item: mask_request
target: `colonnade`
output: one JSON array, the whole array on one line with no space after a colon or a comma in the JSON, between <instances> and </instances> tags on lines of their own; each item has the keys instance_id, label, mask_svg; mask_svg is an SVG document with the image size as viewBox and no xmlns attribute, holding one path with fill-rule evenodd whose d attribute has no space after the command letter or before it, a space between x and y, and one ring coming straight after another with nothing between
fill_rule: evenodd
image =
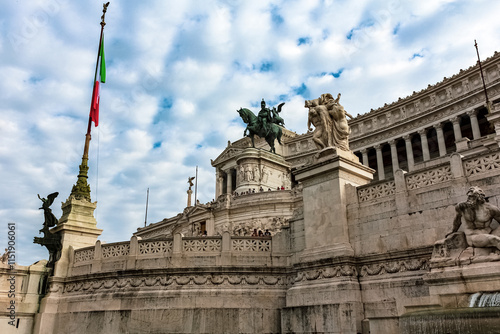
<instances>
[{"instance_id":1,"label":"colonnade","mask_svg":"<svg viewBox=\"0 0 500 334\"><path fill-rule=\"evenodd\" d=\"M359 150L354 152L360 159L364 165L377 170L378 180L383 180L390 177L390 174L399 169L404 169L410 171L415 170L415 164L427 161L456 151L456 143L466 137L470 140L476 140L488 134L494 133L485 117L486 113L486 108L479 109L471 109L462 114L453 116L448 120L442 121L427 127L418 129L382 143L377 143L369 147L365 147Z\"/></svg>"}]
</instances>

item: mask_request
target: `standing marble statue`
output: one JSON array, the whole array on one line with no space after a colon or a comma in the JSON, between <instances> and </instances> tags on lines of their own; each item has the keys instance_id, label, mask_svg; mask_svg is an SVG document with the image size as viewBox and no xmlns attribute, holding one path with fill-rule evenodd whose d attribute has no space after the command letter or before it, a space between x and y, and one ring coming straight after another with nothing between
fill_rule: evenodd
<instances>
[{"instance_id":1,"label":"standing marble statue","mask_svg":"<svg viewBox=\"0 0 500 334\"><path fill-rule=\"evenodd\" d=\"M350 132L350 128L347 121L346 116L352 117L344 108L339 102L340 92L335 100L331 94L327 93L316 99L305 101L305 107L309 109L308 120L308 131L313 131L311 124L315 127L312 139L319 149L323 149L327 147L334 147L345 151L349 151L349 147L348 140Z\"/></svg>"}]
</instances>

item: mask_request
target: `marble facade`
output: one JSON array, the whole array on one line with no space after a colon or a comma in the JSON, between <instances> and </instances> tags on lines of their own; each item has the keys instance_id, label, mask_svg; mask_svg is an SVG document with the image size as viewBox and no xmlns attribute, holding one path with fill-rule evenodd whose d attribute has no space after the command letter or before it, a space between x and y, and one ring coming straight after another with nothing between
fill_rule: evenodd
<instances>
[{"instance_id":1,"label":"marble facade","mask_svg":"<svg viewBox=\"0 0 500 334\"><path fill-rule=\"evenodd\" d=\"M476 65L408 97L350 120L350 151L318 151L310 133L299 135L285 129L278 155L269 153L265 142L259 139L253 149L247 137L230 144L212 163L216 176L216 193L213 201L188 207L178 215L139 229L128 241L106 244L95 240L100 232L92 220L93 205L74 207L85 212L57 227L72 236L73 230L87 233L84 244L75 243L79 238L67 237L66 252L37 311L31 307L25 314L34 326L21 333L141 333L363 333L410 333L420 313L467 308L474 293L499 291L500 263L494 249L479 260L463 252L454 260L435 243L451 231L456 204L464 201L468 187L481 186L493 205L500 205L500 103L500 53L484 61L487 88L492 105L490 114L487 111ZM19 274L39 280L42 275L19 267ZM253 230L270 231L271 236L252 237ZM83 216L88 218L85 227L76 221Z\"/></svg>"}]
</instances>

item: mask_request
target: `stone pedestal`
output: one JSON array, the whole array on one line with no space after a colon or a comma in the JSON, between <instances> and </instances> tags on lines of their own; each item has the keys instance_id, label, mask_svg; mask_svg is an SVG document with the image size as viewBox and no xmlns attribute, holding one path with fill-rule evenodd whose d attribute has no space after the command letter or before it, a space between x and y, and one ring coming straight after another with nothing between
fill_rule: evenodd
<instances>
[{"instance_id":1,"label":"stone pedestal","mask_svg":"<svg viewBox=\"0 0 500 334\"><path fill-rule=\"evenodd\" d=\"M66 277L68 272L69 258L69 250L70 246L76 249L89 246L93 246L97 240L98 236L102 233L102 229L98 229L96 226L97 223L93 214L98 202L92 203L85 200L78 200L71 197L61 206L63 213L56 227L52 229L53 233L61 233L62 248L61 257L56 263L54 270L54 277Z\"/></svg>"},{"instance_id":2,"label":"stone pedestal","mask_svg":"<svg viewBox=\"0 0 500 334\"><path fill-rule=\"evenodd\" d=\"M290 164L286 162L282 156L260 149L252 148L246 148L238 157L236 161L237 165L236 192L240 193L254 189L257 193L261 186L266 192L268 189L275 190L282 187L289 190L291 188L290 171Z\"/></svg>"},{"instance_id":3,"label":"stone pedestal","mask_svg":"<svg viewBox=\"0 0 500 334\"><path fill-rule=\"evenodd\" d=\"M59 311L58 306L64 286L64 278L67 277L70 264L70 253L75 249L91 246L95 245L98 237L103 231L95 226L97 223L93 215L97 202L92 203L86 200L79 200L71 197L61 205L63 213L56 227L52 229L52 233L60 233L62 246L61 257L55 264L53 277L49 278L50 287L48 293L40 302L40 311L35 317L33 334L46 334L53 333L56 325L56 316Z\"/></svg>"},{"instance_id":4,"label":"stone pedestal","mask_svg":"<svg viewBox=\"0 0 500 334\"><path fill-rule=\"evenodd\" d=\"M303 186L304 217L305 235L305 249L300 257L301 261L312 261L325 258L344 256L353 256L354 252L350 244L348 232L345 185L349 184L356 186L364 185L372 179L374 171L360 163L358 158L350 152L328 148L319 152L311 165L306 166L294 172L296 181L302 182Z\"/></svg>"}]
</instances>

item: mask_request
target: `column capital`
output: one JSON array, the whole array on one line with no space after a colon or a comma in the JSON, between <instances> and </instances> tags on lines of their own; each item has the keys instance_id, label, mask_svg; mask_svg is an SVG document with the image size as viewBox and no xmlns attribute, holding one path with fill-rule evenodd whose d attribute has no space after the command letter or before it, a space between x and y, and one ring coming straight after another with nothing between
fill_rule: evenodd
<instances>
[{"instance_id":1,"label":"column capital","mask_svg":"<svg viewBox=\"0 0 500 334\"><path fill-rule=\"evenodd\" d=\"M470 109L466 111L466 114L470 117L476 117L477 115L477 111L474 109Z\"/></svg>"},{"instance_id":2,"label":"column capital","mask_svg":"<svg viewBox=\"0 0 500 334\"><path fill-rule=\"evenodd\" d=\"M380 144L375 144L373 147L378 151L382 150L381 149L381 144L379 143Z\"/></svg>"},{"instance_id":3,"label":"column capital","mask_svg":"<svg viewBox=\"0 0 500 334\"><path fill-rule=\"evenodd\" d=\"M410 141L412 137L411 134L405 134L407 135L403 135L403 139L406 141Z\"/></svg>"},{"instance_id":4,"label":"column capital","mask_svg":"<svg viewBox=\"0 0 500 334\"><path fill-rule=\"evenodd\" d=\"M438 122L438 123L433 124L433 126L437 131L438 129L442 130L442 122Z\"/></svg>"},{"instance_id":5,"label":"column capital","mask_svg":"<svg viewBox=\"0 0 500 334\"><path fill-rule=\"evenodd\" d=\"M420 136L425 135L426 137L427 133L426 129L420 129L417 131Z\"/></svg>"},{"instance_id":6,"label":"column capital","mask_svg":"<svg viewBox=\"0 0 500 334\"><path fill-rule=\"evenodd\" d=\"M364 148L359 150L362 154L366 154L367 152L367 148Z\"/></svg>"},{"instance_id":7,"label":"column capital","mask_svg":"<svg viewBox=\"0 0 500 334\"><path fill-rule=\"evenodd\" d=\"M454 124L459 124L459 123L461 116L455 116L451 118L450 117L450 121Z\"/></svg>"},{"instance_id":8,"label":"column capital","mask_svg":"<svg viewBox=\"0 0 500 334\"><path fill-rule=\"evenodd\" d=\"M394 146L395 146L396 142L396 139L392 139L388 141L388 142L391 147Z\"/></svg>"}]
</instances>

